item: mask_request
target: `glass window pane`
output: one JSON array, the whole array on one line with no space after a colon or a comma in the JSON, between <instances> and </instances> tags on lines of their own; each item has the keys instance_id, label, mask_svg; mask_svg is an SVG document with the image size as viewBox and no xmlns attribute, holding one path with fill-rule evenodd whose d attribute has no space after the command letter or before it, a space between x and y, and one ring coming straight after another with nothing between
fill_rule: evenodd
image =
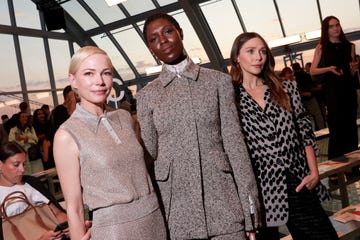
<instances>
[{"instance_id":1,"label":"glass window pane","mask_svg":"<svg viewBox=\"0 0 360 240\"><path fill-rule=\"evenodd\" d=\"M15 50L14 45L13 36L11 35L0 34L0 53L1 51L0 58L1 66L3 70L1 72L1 76L0 80L1 90L6 92L11 91L21 91L19 73Z\"/></svg>"},{"instance_id":2,"label":"glass window pane","mask_svg":"<svg viewBox=\"0 0 360 240\"><path fill-rule=\"evenodd\" d=\"M359 1L357 0L338 1L336 0L320 0L320 4L322 13L322 17L324 18L331 15L335 16L339 19L344 32L351 32L356 30L360 30L360 26ZM320 26L319 24L319 28L320 30Z\"/></svg>"},{"instance_id":3,"label":"glass window pane","mask_svg":"<svg viewBox=\"0 0 360 240\"><path fill-rule=\"evenodd\" d=\"M277 0L278 5L281 17L285 31L286 36L292 36L290 35L300 34L312 31L317 30L319 25L319 16L316 1L310 0L295 1L281 0ZM306 13L306 17L299 18L299 13Z\"/></svg>"},{"instance_id":4,"label":"glass window pane","mask_svg":"<svg viewBox=\"0 0 360 240\"><path fill-rule=\"evenodd\" d=\"M25 37L20 36L19 38L25 75L26 82L27 86L27 90L49 89L50 87L47 65L45 54L43 41L41 38Z\"/></svg>"},{"instance_id":5,"label":"glass window pane","mask_svg":"<svg viewBox=\"0 0 360 240\"><path fill-rule=\"evenodd\" d=\"M97 24L95 21L81 5L76 1L69 1L67 2L66 2L61 5L65 10L67 12L77 21L84 30L88 30L99 26Z\"/></svg>"},{"instance_id":6,"label":"glass window pane","mask_svg":"<svg viewBox=\"0 0 360 240\"><path fill-rule=\"evenodd\" d=\"M277 39L283 37L277 15L275 9L273 1L255 0L250 1L246 0L236 0L237 5L244 22L247 32L257 32L262 35L263 38L267 41ZM260 7L253 7L255 6L262 6Z\"/></svg>"},{"instance_id":7,"label":"glass window pane","mask_svg":"<svg viewBox=\"0 0 360 240\"><path fill-rule=\"evenodd\" d=\"M68 77L68 69L70 62L70 57L71 59L68 42L63 40L55 40L49 39L49 43L52 63L53 67L56 88L63 88L67 85L69 84Z\"/></svg>"},{"instance_id":8,"label":"glass window pane","mask_svg":"<svg viewBox=\"0 0 360 240\"><path fill-rule=\"evenodd\" d=\"M88 4L90 8L94 11L104 24L106 24L115 21L120 20L125 18L125 16L119 7L115 6L111 7L108 6L105 1L101 0L102 1L86 1L86 4Z\"/></svg>"},{"instance_id":9,"label":"glass window pane","mask_svg":"<svg viewBox=\"0 0 360 240\"><path fill-rule=\"evenodd\" d=\"M147 68L156 65L156 61L155 61L147 47L139 35L132 26L128 26L123 28L112 31L113 35L122 47L140 74L144 74L146 69Z\"/></svg>"},{"instance_id":10,"label":"glass window pane","mask_svg":"<svg viewBox=\"0 0 360 240\"><path fill-rule=\"evenodd\" d=\"M9 14L9 11L7 1L3 1L5 0L1 1L0 2L0 24L9 25L11 25Z\"/></svg>"},{"instance_id":11,"label":"glass window pane","mask_svg":"<svg viewBox=\"0 0 360 240\"><path fill-rule=\"evenodd\" d=\"M123 5L127 10L130 14L130 15L134 15L154 9L155 9L155 5L153 4L151 0L141 0L141 4L139 4L139 1L126 1L122 3Z\"/></svg>"},{"instance_id":12,"label":"glass window pane","mask_svg":"<svg viewBox=\"0 0 360 240\"><path fill-rule=\"evenodd\" d=\"M163 6L173 3L177 2L177 0L157 0L158 3L162 6Z\"/></svg>"},{"instance_id":13,"label":"glass window pane","mask_svg":"<svg viewBox=\"0 0 360 240\"><path fill-rule=\"evenodd\" d=\"M360 55L360 40L355 40L357 41L353 41L351 42L355 44L355 50L357 55Z\"/></svg>"},{"instance_id":14,"label":"glass window pane","mask_svg":"<svg viewBox=\"0 0 360 240\"><path fill-rule=\"evenodd\" d=\"M124 81L134 79L135 77L134 73L133 72L118 50L115 46L107 36L103 34L99 34L101 35L93 36L92 38L97 45L99 47L105 51L106 51L110 58L112 62L114 67Z\"/></svg>"},{"instance_id":15,"label":"glass window pane","mask_svg":"<svg viewBox=\"0 0 360 240\"><path fill-rule=\"evenodd\" d=\"M197 57L201 59L201 63L208 63L209 59L198 37L189 20L183 10L182 10L170 13L179 23L180 27L183 29L184 38L183 43L186 50L188 54L191 58Z\"/></svg>"},{"instance_id":16,"label":"glass window pane","mask_svg":"<svg viewBox=\"0 0 360 240\"><path fill-rule=\"evenodd\" d=\"M213 1L202 4L200 6L206 18L213 33L220 48L222 54L224 58L229 58L232 45L234 40L239 34L243 32L238 18L237 17L232 4L230 0L225 0L221 1ZM231 26L232 31L224 31L224 26ZM219 12L226 12L226 16L219 18Z\"/></svg>"},{"instance_id":17,"label":"glass window pane","mask_svg":"<svg viewBox=\"0 0 360 240\"><path fill-rule=\"evenodd\" d=\"M51 92L47 91L43 91L45 92L29 93L28 96L29 99L31 112L33 113L35 109L42 108L40 107L44 104L50 105L49 106L51 110L54 106L53 99L51 95Z\"/></svg>"},{"instance_id":18,"label":"glass window pane","mask_svg":"<svg viewBox=\"0 0 360 240\"><path fill-rule=\"evenodd\" d=\"M39 13L34 2L33 1L25 0L15 0L17 1L13 1L15 14L16 18L16 25L19 27L24 27L28 28L41 29L39 14Z\"/></svg>"},{"instance_id":19,"label":"glass window pane","mask_svg":"<svg viewBox=\"0 0 360 240\"><path fill-rule=\"evenodd\" d=\"M6 114L10 117L8 118L12 117L12 115L19 112L19 105L23 100L23 96L20 94L11 94L7 95L0 95L0 108L1 114Z\"/></svg>"}]
</instances>

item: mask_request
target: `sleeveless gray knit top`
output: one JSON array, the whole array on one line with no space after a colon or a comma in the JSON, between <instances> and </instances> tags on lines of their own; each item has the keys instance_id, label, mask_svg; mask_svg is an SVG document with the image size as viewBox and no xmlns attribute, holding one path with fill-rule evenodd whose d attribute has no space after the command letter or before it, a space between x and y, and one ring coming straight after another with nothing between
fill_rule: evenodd
<instances>
[{"instance_id":1,"label":"sleeveless gray knit top","mask_svg":"<svg viewBox=\"0 0 360 240\"><path fill-rule=\"evenodd\" d=\"M83 189L83 200L90 210L111 206L117 204L122 204L131 202L147 196L153 192L153 188L145 164L143 150L135 135L132 118L128 112L123 110L118 110L111 112L105 112L103 116L97 116L87 111L78 104L75 111L67 121L60 127L71 135L77 144L79 151L81 185Z\"/></svg>"}]
</instances>

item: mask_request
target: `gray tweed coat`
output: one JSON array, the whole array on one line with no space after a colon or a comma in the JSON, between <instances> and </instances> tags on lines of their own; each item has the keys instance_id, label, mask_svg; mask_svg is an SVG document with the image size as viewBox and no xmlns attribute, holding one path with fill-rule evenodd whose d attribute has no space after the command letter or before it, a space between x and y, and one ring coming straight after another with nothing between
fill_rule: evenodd
<instances>
[{"instance_id":1,"label":"gray tweed coat","mask_svg":"<svg viewBox=\"0 0 360 240\"><path fill-rule=\"evenodd\" d=\"M244 225L248 231L254 228L250 216L249 197L255 202L256 213L258 209L258 193L254 176L239 122L237 110L234 103L234 93L230 77L224 73L200 67L190 60L183 72L178 75L169 71L164 67L159 77L148 85L136 95L138 103L138 119L140 124L142 137L147 149L155 160L154 166L155 178L160 189L171 239L183 239L202 238L244 231Z\"/></svg>"}]
</instances>

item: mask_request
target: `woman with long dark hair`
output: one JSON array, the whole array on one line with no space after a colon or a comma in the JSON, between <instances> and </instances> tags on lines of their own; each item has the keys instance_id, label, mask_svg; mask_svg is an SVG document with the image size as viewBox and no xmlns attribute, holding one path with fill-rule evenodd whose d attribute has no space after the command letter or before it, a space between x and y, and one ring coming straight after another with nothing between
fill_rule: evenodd
<instances>
[{"instance_id":1,"label":"woman with long dark hair","mask_svg":"<svg viewBox=\"0 0 360 240\"><path fill-rule=\"evenodd\" d=\"M230 57L231 69L230 73L233 79L241 124L252 162L261 196L262 207L265 211L263 218L264 227L260 229L256 237L257 240L279 240L278 226L286 224L294 240L315 239L338 239L335 231L320 204L319 197L323 199L328 197L325 187L319 183L319 174L315 154L316 146L311 124L306 111L301 103L301 98L294 81L281 79L274 71L274 58L266 42L259 34L252 32L246 32L238 36L234 41Z\"/></svg>"},{"instance_id":2,"label":"woman with long dark hair","mask_svg":"<svg viewBox=\"0 0 360 240\"><path fill-rule=\"evenodd\" d=\"M328 16L322 22L320 43L316 46L310 72L313 75L322 75L322 82L326 108L327 108L327 121L330 133L328 151L328 155L329 159L333 159L358 148L358 131L356 122L357 116L357 99L356 86L352 75L355 70L357 65L355 59L355 45L348 41L341 27L339 19L334 16Z\"/></svg>"}]
</instances>

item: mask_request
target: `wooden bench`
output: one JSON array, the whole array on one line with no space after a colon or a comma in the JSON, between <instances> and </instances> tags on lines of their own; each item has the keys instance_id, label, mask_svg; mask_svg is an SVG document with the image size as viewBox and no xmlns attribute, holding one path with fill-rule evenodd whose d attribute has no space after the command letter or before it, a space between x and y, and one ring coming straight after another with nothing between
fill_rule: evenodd
<instances>
[{"instance_id":1,"label":"wooden bench","mask_svg":"<svg viewBox=\"0 0 360 240\"><path fill-rule=\"evenodd\" d=\"M32 174L32 176L34 176L40 179L40 181L42 181L48 189L49 191L55 198L57 200L63 199L63 195L61 190L59 180L57 178L57 173L55 168L50 168L52 169L49 169ZM57 189L54 185L58 185L58 189L60 189L60 190L57 191Z\"/></svg>"},{"instance_id":2,"label":"wooden bench","mask_svg":"<svg viewBox=\"0 0 360 240\"><path fill-rule=\"evenodd\" d=\"M343 157L332 160L325 161L318 164L319 174L320 179L323 179L335 174L338 178L338 184L329 186L329 192L339 189L340 191L340 195L331 195L335 198L340 199L342 203L342 207L344 208L349 205L349 201L348 197L347 186L348 185L355 182L360 180L360 176L356 176L352 179L345 177L345 172L350 171L353 167L360 166L360 150L356 150L356 151L346 154Z\"/></svg>"}]
</instances>

